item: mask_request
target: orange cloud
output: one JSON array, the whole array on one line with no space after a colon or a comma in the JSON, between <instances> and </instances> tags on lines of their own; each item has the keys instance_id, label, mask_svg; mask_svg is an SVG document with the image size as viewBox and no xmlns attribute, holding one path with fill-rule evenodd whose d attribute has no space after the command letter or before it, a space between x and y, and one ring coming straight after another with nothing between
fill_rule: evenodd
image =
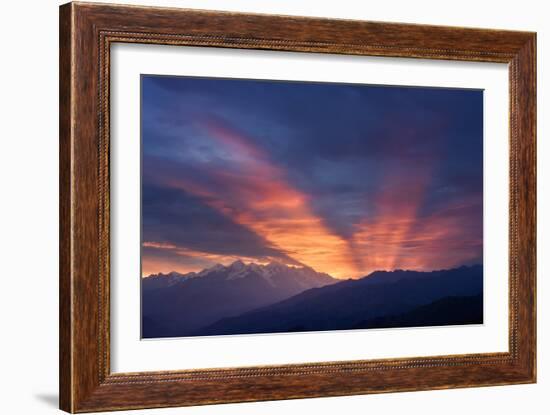
<instances>
[{"instance_id":1,"label":"orange cloud","mask_svg":"<svg viewBox=\"0 0 550 415\"><path fill-rule=\"evenodd\" d=\"M367 274L372 271L382 269L391 270L397 268L416 268L416 258L412 258L408 261L403 261L403 246L410 234L413 227L417 222L417 214L425 194L430 172L427 166L416 168L413 175L405 175L394 172L383 179L380 184L382 190L375 196L374 207L376 214L369 218L363 220L357 227L352 239L353 248L361 254L363 272Z\"/></svg>"},{"instance_id":2,"label":"orange cloud","mask_svg":"<svg viewBox=\"0 0 550 415\"><path fill-rule=\"evenodd\" d=\"M212 208L260 236L271 246L296 262L288 265L303 264L338 278L362 277L375 270L411 269L428 270L459 265L476 258L480 251L481 240L465 240L464 225L477 215L462 216L467 206L458 206L424 217L419 215L434 171L433 160L424 158L413 164L386 166L387 174L380 179L378 191L373 194L369 215L355 226L355 233L347 239L335 234L312 209L310 197L291 185L284 170L275 164L266 152L250 138L217 119L209 119L198 124L223 159L223 169L207 160L203 161L202 174L170 176L165 184L195 195ZM160 259L156 257L144 257L143 263L144 273L175 270L182 272L195 271L215 263L228 264L238 259L248 262L268 261L272 258L249 258L195 251L164 243L144 242L143 247L168 250L175 255L187 258L183 265L175 259ZM399 156L399 152L411 151L406 149L391 148L396 160L407 159L408 155ZM480 203L475 197L471 203Z\"/></svg>"},{"instance_id":3,"label":"orange cloud","mask_svg":"<svg viewBox=\"0 0 550 415\"><path fill-rule=\"evenodd\" d=\"M167 273L174 271L184 274L190 272L197 271L197 265L202 264L198 267L202 269L216 264L229 265L237 260L241 260L245 263L251 263L266 264L272 260L269 258L263 259L245 257L238 255L228 255L218 254L181 247L172 244L146 241L142 243L142 247L159 250L167 251L174 255L168 258L154 255L143 254L142 259L142 278L157 273ZM180 257L185 260L177 258Z\"/></svg>"},{"instance_id":4,"label":"orange cloud","mask_svg":"<svg viewBox=\"0 0 550 415\"><path fill-rule=\"evenodd\" d=\"M247 227L298 262L340 278L349 277L358 273L347 241L330 231L319 217L313 213L307 195L290 185L283 171L272 163L266 153L249 139L218 120L211 120L202 126L217 146L222 146L229 156L228 168L221 171L208 171L209 179L221 185L224 190L221 194L213 192L209 187L188 179L173 180L170 184L202 198L207 204L241 225Z\"/></svg>"},{"instance_id":5,"label":"orange cloud","mask_svg":"<svg viewBox=\"0 0 550 415\"><path fill-rule=\"evenodd\" d=\"M429 166L415 168L415 174L410 176L403 175L388 177L384 180L383 184L387 190L380 193L375 202L377 214L370 219L366 219L359 224L352 240L355 251L361 253L364 275L379 269L389 270L400 269L431 270L461 265L467 261L476 259L479 254L480 240L464 240L464 226L472 226L463 216L464 211L475 206L479 201L475 200L437 212L425 217L419 217L419 212L425 196L431 172Z\"/></svg>"}]
</instances>

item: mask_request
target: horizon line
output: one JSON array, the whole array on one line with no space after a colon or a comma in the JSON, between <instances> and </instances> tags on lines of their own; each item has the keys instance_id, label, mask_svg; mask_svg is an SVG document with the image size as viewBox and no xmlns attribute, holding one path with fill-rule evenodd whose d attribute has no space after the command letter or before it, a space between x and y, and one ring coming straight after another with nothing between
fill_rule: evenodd
<instances>
[{"instance_id":1,"label":"horizon line","mask_svg":"<svg viewBox=\"0 0 550 415\"><path fill-rule=\"evenodd\" d=\"M167 276L174 273L184 276L190 274L198 274L204 271L221 266L225 268L228 268L235 263L240 262L247 266L253 264L261 267L265 267L272 264L278 264L290 268L301 269L308 268L319 274L324 274L336 280L341 280L343 281L352 279L352 280L364 278L376 272L395 272L399 271L410 272L430 272L445 271L468 267L483 266L483 262L468 264L464 264L445 268L429 269L431 270L421 269L400 268L388 269L375 269L365 273L361 273L359 277L349 277L341 278L335 277L329 273L317 271L314 268L307 265L296 265L286 264L277 261L273 261L266 263L246 262L240 259L238 259L227 265L219 263L213 265L209 267L203 268L195 271L181 272L173 270L168 272L163 272L151 273L147 275L142 273L141 278L143 279L153 277Z\"/></svg>"}]
</instances>

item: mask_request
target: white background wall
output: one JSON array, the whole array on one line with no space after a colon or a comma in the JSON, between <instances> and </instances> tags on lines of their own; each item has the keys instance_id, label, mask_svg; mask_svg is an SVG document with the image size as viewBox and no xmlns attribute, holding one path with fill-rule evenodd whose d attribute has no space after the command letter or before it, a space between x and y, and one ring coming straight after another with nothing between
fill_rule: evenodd
<instances>
[{"instance_id":1,"label":"white background wall","mask_svg":"<svg viewBox=\"0 0 550 415\"><path fill-rule=\"evenodd\" d=\"M2 198L0 205L0 257L1 261L0 324L2 335L0 343L0 412L10 414L30 414L57 413L57 386L58 222L58 94L58 1L48 0L7 1L2 5L0 85L0 185ZM492 1L466 0L451 2L419 0L388 0L381 2L362 2L355 0L273 0L251 1L241 0L145 1L133 0L134 4L161 5L240 11L480 27L538 31L538 188L538 237L539 384L531 385L300 400L144 411L148 413L193 415L212 414L348 413L353 414L365 413L456 414L489 412L503 414L546 414L550 405L550 345L547 326L550 319L550 301L541 301L550 291L545 275L550 271L548 256L550 245L549 215L550 205L550 146L547 140L550 126L547 117L550 92L544 71L550 62L550 14L544 1Z\"/></svg>"}]
</instances>

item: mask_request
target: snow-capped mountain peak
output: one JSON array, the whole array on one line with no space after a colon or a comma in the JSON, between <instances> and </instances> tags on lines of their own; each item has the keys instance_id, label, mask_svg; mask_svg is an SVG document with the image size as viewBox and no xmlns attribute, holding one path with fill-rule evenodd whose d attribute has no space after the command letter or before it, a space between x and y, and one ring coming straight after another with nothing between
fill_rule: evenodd
<instances>
[{"instance_id":1,"label":"snow-capped mountain peak","mask_svg":"<svg viewBox=\"0 0 550 415\"><path fill-rule=\"evenodd\" d=\"M191 278L220 278L228 281L241 279L259 277L266 281L271 287L284 286L289 284L305 288L315 287L333 283L335 280L327 274L317 272L311 268L306 266L300 267L287 265L280 262L273 262L263 265L255 263L245 263L241 260L237 260L229 265L217 264L198 272L192 272L185 274L181 274L177 272L153 274L146 278L148 285L153 286L162 285L169 286L183 282Z\"/></svg>"},{"instance_id":2,"label":"snow-capped mountain peak","mask_svg":"<svg viewBox=\"0 0 550 415\"><path fill-rule=\"evenodd\" d=\"M197 275L194 271L186 274L183 274L173 271L169 273L162 273L152 274L147 277L143 279L142 286L146 289L153 289L169 287L180 284L187 280L196 276Z\"/></svg>"},{"instance_id":3,"label":"snow-capped mountain peak","mask_svg":"<svg viewBox=\"0 0 550 415\"><path fill-rule=\"evenodd\" d=\"M219 264L199 272L181 275L180 283L172 285L165 284L171 278L165 276L153 278L149 277L142 279L143 314L150 321L158 321L161 326L169 325L171 320L179 329L191 330L213 323L223 317L235 315L285 299L311 288L316 288L338 282L326 274L318 273L311 269L289 266L281 263L264 265L236 261L226 266ZM160 328L153 325L148 327L146 337Z\"/></svg>"},{"instance_id":4,"label":"snow-capped mountain peak","mask_svg":"<svg viewBox=\"0 0 550 415\"><path fill-rule=\"evenodd\" d=\"M247 275L250 270L245 263L240 260L237 260L227 267L227 268L229 272L227 276L228 281L229 280L241 278Z\"/></svg>"}]
</instances>

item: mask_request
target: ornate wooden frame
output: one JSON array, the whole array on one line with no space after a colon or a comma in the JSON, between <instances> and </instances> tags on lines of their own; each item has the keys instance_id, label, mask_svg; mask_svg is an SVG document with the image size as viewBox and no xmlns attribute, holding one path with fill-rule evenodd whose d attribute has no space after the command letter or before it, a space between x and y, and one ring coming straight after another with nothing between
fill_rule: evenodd
<instances>
[{"instance_id":1,"label":"ornate wooden frame","mask_svg":"<svg viewBox=\"0 0 550 415\"><path fill-rule=\"evenodd\" d=\"M99 4L70 3L60 7L60 408L69 412L82 412L341 395L525 383L536 382L535 264L536 254L536 33L418 25L322 19ZM275 50L509 63L510 90L510 295L509 352L415 358L313 363L275 366L137 373L110 373L109 334L109 71L110 45L114 42L123 42Z\"/></svg>"}]
</instances>

